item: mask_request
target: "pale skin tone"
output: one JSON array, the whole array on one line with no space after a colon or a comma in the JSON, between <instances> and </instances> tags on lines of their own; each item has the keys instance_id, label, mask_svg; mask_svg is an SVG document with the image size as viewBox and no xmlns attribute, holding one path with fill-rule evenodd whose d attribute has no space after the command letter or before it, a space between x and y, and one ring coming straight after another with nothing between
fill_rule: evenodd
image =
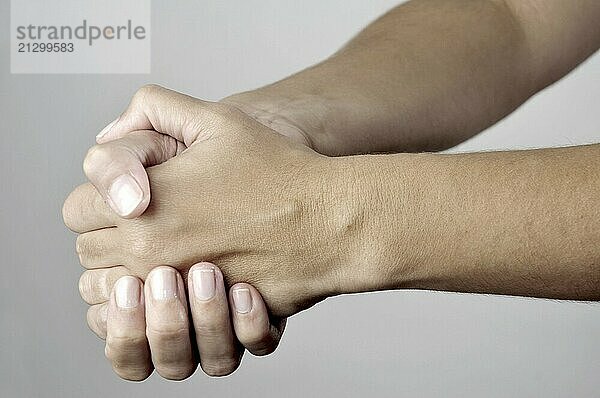
<instances>
[{"instance_id":1,"label":"pale skin tone","mask_svg":"<svg viewBox=\"0 0 600 398\"><path fill-rule=\"evenodd\" d=\"M260 354L274 350L281 332L280 319L307 308L326 297L346 293L405 288L504 294L579 300L600 299L600 224L596 209L600 196L600 145L542 150L450 155L428 153L334 157L323 156L376 152L431 151L451 147L499 120L538 91L564 75L600 47L600 4L596 1L455 1L417 0L396 8L375 22L328 60L272 85L213 104L151 85L139 91L119 120L106 128L86 158L84 168L92 184L78 188L65 203L65 222L78 233L78 253L87 270L82 294L94 305L109 299L108 322L103 322L100 307L92 307L89 322L102 335L103 326L109 336L134 336L135 349L109 344L124 339L107 339L107 355L122 378L143 379L155 365L161 375L180 380L195 368L194 345L187 330L192 322L200 358L210 358L207 367L226 375L237 367L241 356L238 341ZM216 305L197 316L194 279L177 277L176 306L153 306L152 282L135 290L132 277L121 284L141 293L136 316L119 318L116 303L121 282L109 298L113 282L126 273L143 279L172 271L159 265L170 264L186 278L191 266L199 262L215 274ZM235 287L252 292L252 310L262 321L254 323L236 314ZM178 324L177 333L143 333L146 326ZM222 329L196 326L207 316ZM185 278L188 282L191 315L185 311ZM135 179L124 200L117 188ZM224 286L231 286L228 306Z\"/></svg>"}]
</instances>

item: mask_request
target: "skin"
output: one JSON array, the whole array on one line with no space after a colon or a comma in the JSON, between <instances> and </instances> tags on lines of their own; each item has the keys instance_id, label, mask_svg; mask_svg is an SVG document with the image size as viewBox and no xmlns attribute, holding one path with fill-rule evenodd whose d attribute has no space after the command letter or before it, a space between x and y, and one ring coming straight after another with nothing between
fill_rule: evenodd
<instances>
[{"instance_id":1,"label":"skin","mask_svg":"<svg viewBox=\"0 0 600 398\"><path fill-rule=\"evenodd\" d=\"M313 184L324 185L329 177L320 174L328 168L330 159L282 136L229 105L205 102L164 89L149 87L144 95L151 104L154 100L177 105L173 113L195 115L187 121L196 128L188 131L179 130L179 139L187 144L187 150L165 162L147 169L153 188L152 202L143 215L132 219L121 218L104 205L101 196L88 184L76 189L67 200L65 206L65 220L69 228L81 233L77 239L77 249L82 265L88 269L98 269L117 264L124 266L134 275L144 279L151 269L162 264L169 264L185 276L193 263L200 261L213 261L224 273L226 283L248 282L261 291L268 286L277 290L277 295L263 296L273 315L283 317L308 307L318 300L310 293L312 285L320 285L323 281L310 279L307 268L321 268L345 251L344 246L333 252L327 240L329 220L318 213L317 208L324 199L320 190L311 191L305 188ZM314 224L314 229L323 231L308 238L297 230L305 223ZM282 284L275 274L288 274L294 283ZM89 156L104 158L104 147L97 147ZM189 189L182 189L181 180L184 175ZM122 139L127 140L137 136L133 132ZM92 205L86 208L79 206L84 201ZM190 201L190 197L197 195L203 199ZM290 296L296 296L297 302L287 301ZM181 258L183 246L189 254ZM153 151L160 153L162 148L158 145ZM179 174L173 173L173 168L179 168ZM253 277L247 273L254 268ZM156 223L158 217L164 222Z\"/></svg>"},{"instance_id":2,"label":"skin","mask_svg":"<svg viewBox=\"0 0 600 398\"><path fill-rule=\"evenodd\" d=\"M239 284L231 289L229 302L220 270L211 263L200 263L192 266L191 273L214 274L216 288L213 297L209 298L198 293L197 278L188 278L187 289L183 278L172 268L163 266L152 269L144 284L133 276L123 276L117 281L107 304L106 355L118 375L124 379L138 381L147 378L152 372L154 367L161 376L168 379L179 380L192 374L196 368L198 355L203 371L212 376L226 376L238 367L243 351L242 345L256 355L264 355L274 351L283 330L283 323L277 328L271 326L266 309L258 291L248 284ZM245 294L251 296L251 307L237 308L236 297ZM174 294L164 294L166 290L162 285L166 282L176 282ZM186 289L189 293L189 315Z\"/></svg>"},{"instance_id":3,"label":"skin","mask_svg":"<svg viewBox=\"0 0 600 398\"><path fill-rule=\"evenodd\" d=\"M153 200L144 214L132 220L92 209L81 218L95 227L111 227L80 234L77 245L82 264L91 270L112 264L122 264L142 279L159 264L169 264L185 274L193 263L205 258L220 267L227 283L249 282L259 290L273 315L283 317L292 315L331 295L394 288L411 288L527 295L565 299L595 300L599 297L600 250L595 243L600 237L600 225L594 205L599 199L600 145L540 150L448 155L436 154L368 155L336 158L325 157L280 135L231 106L201 101L159 88L157 98L167 98L168 104L187 101L177 113L187 112L202 133L194 138L184 153L147 170L153 186Z\"/></svg>"},{"instance_id":4,"label":"skin","mask_svg":"<svg viewBox=\"0 0 600 398\"><path fill-rule=\"evenodd\" d=\"M302 132L306 141L318 152L329 155L362 154L376 152L410 152L433 151L450 148L485 129L507 115L533 95L562 77L596 51L600 45L600 4L594 0L501 0L495 1L449 0L415 0L396 7L368 26L352 40L327 60L273 84L252 91L231 96L226 101L270 124L277 131ZM115 137L122 131L114 131Z\"/></svg>"},{"instance_id":5,"label":"skin","mask_svg":"<svg viewBox=\"0 0 600 398\"><path fill-rule=\"evenodd\" d=\"M173 320L188 318L184 294L178 294L178 300L184 300L180 305L160 306L145 306L141 303L137 312L143 314L137 323L124 324L125 317L118 317L119 311L111 311L110 293L117 278L135 274L130 267L119 266L107 268L96 268L85 272L80 280L80 291L85 301L92 305L88 313L88 324L97 335L108 340L106 354L118 375L129 380L141 380L149 376L154 366L160 375L168 379L181 380L192 374L199 362L204 372L211 376L224 376L234 371L239 365L245 348L256 356L270 354L277 346L285 326L285 319L270 317L260 294L254 287L246 283L230 284L229 295L230 310L228 310L226 289L219 268L206 262L214 270L217 294L212 299L194 300L190 295L191 315L195 327L192 334L186 332L192 321L175 328L180 334L173 334ZM121 219L98 194L91 184L84 184L73 191L65 203L63 214L67 225L74 231L82 234L78 239L77 247L82 263L87 261L85 255L87 245L96 243L85 238L116 232L116 223L105 221ZM146 155L151 159L157 159L160 154L168 153L169 140L153 139L158 133L151 131L142 131L138 134L132 134L120 141L109 143L99 150L89 152L106 159L106 154L127 153L139 142L152 142L154 146L146 146ZM139 330L151 330L149 319L161 320L152 338L140 339ZM236 299L243 291L251 296L251 306L240 312ZM189 277L190 271L186 268L183 274L191 294L194 278ZM193 350L176 350L184 342ZM110 335L119 335L116 344ZM110 261L110 256L103 256L102 261ZM165 364L164 357L171 359ZM144 301L152 304L153 299ZM130 345L122 345L123 340Z\"/></svg>"},{"instance_id":6,"label":"skin","mask_svg":"<svg viewBox=\"0 0 600 398\"><path fill-rule=\"evenodd\" d=\"M162 260L184 272L194 261L211 260L222 267L226 282L247 281L258 287L273 314L290 315L334 294L396 288L417 288L590 300L599 299L598 219L592 210L598 199L598 146L548 150L460 155L378 155L331 159L302 148L301 143L327 155L407 151L432 151L451 147L496 122L530 97L574 68L600 46L600 5L595 1L469 1L416 0L395 8L372 24L330 59L279 82L211 104L149 86L137 93L127 111L99 135L99 145L89 152L84 169L99 193L89 189L65 203L66 224L83 232L114 225L112 238L100 233L80 239L80 256L89 268L125 263L127 272L143 277ZM133 177L143 193L137 206L122 214L110 198L111 183L125 172ZM93 217L89 204L103 203L102 197L124 218ZM91 285L110 292L112 279L92 279ZM116 240L135 237L126 248L112 246ZM273 138L273 130L291 139ZM89 319L102 318L98 310Z\"/></svg>"},{"instance_id":7,"label":"skin","mask_svg":"<svg viewBox=\"0 0 600 398\"><path fill-rule=\"evenodd\" d=\"M215 287L213 295L209 298L200 291L195 278L189 278L186 283L174 268L163 266L155 269L147 276L146 281L159 280L158 284L154 283L144 284L122 267L117 267L85 272L80 289L84 300L89 303L103 302L92 306L88 312L88 325L99 337L106 340L105 354L118 375L126 380L139 381L149 377L155 367L162 377L174 380L181 380L191 375L199 364L203 371L209 376L225 376L236 370L246 349L254 355L260 356L269 354L276 349L285 326L285 319L273 324L259 292L249 284L241 283L232 286L228 294L220 269L212 264L204 262L193 266L190 271L193 276L195 272L212 275ZM166 272L176 276L178 295L164 300L154 300L151 295L156 286L161 293L161 281L169 281L162 275ZM139 297L138 302L124 308L118 305L115 296L126 297L130 304L133 297ZM238 308L239 295L250 294L250 307ZM190 293L188 301L185 294L186 289Z\"/></svg>"},{"instance_id":8,"label":"skin","mask_svg":"<svg viewBox=\"0 0 600 398\"><path fill-rule=\"evenodd\" d=\"M536 296L562 299L597 300L600 296L600 250L595 243L600 237L600 227L594 204L600 200L600 145L542 150L453 155L425 154L370 155L333 158L319 154L272 131L236 109L222 104L201 101L162 89L153 88L158 98L185 105L175 113L184 114L204 133L196 136L184 153L147 170L153 189L153 200L143 216L124 220L110 211L99 212L91 206L78 220L90 224L77 226L65 220L70 227L92 230L78 237L78 251L83 265L90 269L106 267L108 263L121 264L142 280L160 264L170 264L185 275L199 259L207 259L222 269L226 285L248 282L259 290L272 315L288 317L325 298L339 294L389 289L406 288ZM102 203L99 194L88 185L87 202ZM193 357L188 349L174 356L189 364ZM77 207L79 192L66 203L66 208ZM177 377L163 370L158 371L166 378ZM157 370L162 362L152 354ZM176 329L189 333L185 323Z\"/></svg>"}]
</instances>

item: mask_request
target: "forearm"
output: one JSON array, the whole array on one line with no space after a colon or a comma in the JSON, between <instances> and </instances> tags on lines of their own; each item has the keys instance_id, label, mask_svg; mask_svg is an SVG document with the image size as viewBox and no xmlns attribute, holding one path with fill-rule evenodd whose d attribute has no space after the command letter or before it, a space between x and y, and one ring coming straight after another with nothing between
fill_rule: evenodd
<instances>
[{"instance_id":1,"label":"forearm","mask_svg":"<svg viewBox=\"0 0 600 398\"><path fill-rule=\"evenodd\" d=\"M226 100L242 107L244 111L276 123L282 117L284 128L289 128L290 123L306 133L309 143L319 152L332 155L386 151L430 151L448 148L481 131L509 113L537 91L561 77L595 50L600 43L600 29L596 22L600 15L600 8L594 0L566 2L556 0L543 2L532 0L526 2L453 0L414 0L394 9L370 25L340 51L325 61L279 82L260 89L230 97Z\"/></svg>"},{"instance_id":2,"label":"forearm","mask_svg":"<svg viewBox=\"0 0 600 398\"><path fill-rule=\"evenodd\" d=\"M430 154L371 155L335 159L354 182L343 187L350 201L340 205L346 212L336 229L350 247L346 265L340 268L338 293L386 289L409 288L518 295L567 299L598 300L600 295L600 218L597 213L600 200L600 145L580 147L523 151L452 155Z\"/></svg>"}]
</instances>

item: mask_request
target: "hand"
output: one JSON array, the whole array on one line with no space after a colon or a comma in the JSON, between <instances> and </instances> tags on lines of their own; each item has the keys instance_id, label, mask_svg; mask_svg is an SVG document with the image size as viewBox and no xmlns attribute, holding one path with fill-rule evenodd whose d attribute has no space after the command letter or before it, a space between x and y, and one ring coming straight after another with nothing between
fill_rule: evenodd
<instances>
[{"instance_id":1,"label":"hand","mask_svg":"<svg viewBox=\"0 0 600 398\"><path fill-rule=\"evenodd\" d=\"M106 180L105 173L111 172L118 175L126 173L131 170L136 170L142 181L147 181L144 166L154 162L161 162L161 157L171 152L174 156L186 147L184 143L156 132L146 131L144 135L120 143L128 145L116 145L104 146L106 156L99 162L97 157L87 159L85 169L92 183L102 189L102 182ZM106 338L106 324L109 293L118 277L131 274L125 266L91 270L84 273L80 280L81 295L91 306L88 312L88 325L101 338ZM264 105L259 113L240 98L231 98L223 101L235 102L235 106L253 113L252 117L277 130L282 134L303 143L307 142L298 128L285 119L278 119L276 115L265 110ZM252 324L241 328L247 336L251 336L256 343L252 346L248 346L247 340L240 339L254 355L265 355L274 350L278 339L270 339L270 344L256 337L261 336L266 337L263 325ZM203 369L208 375L222 375L233 371L238 365L226 357L211 361L201 360ZM118 119L127 126L127 115L134 115L141 110L135 108L144 103L138 98L146 96L142 93L152 90L160 90L160 88L152 86L141 89L136 95L137 100L132 101L132 106ZM121 134L127 134L128 130L104 128L106 133L98 142L107 142ZM76 220L80 210L73 206L65 206L65 219ZM277 327L271 325L270 329L282 333L285 319L273 319ZM159 116L163 122L177 115L165 113L163 109L153 117ZM153 151L156 146L151 143L163 143L164 151L160 153ZM221 309L214 307L212 311L212 318L218 318L224 315L217 312ZM255 308L265 308L259 294ZM106 206L97 201L96 207L106 213ZM202 336L197 336L198 345L202 345ZM166 319L172 319L174 314L164 314ZM136 329L123 332L135 335ZM219 340L210 338L206 340L213 343ZM126 369L122 369L121 374L130 372ZM171 144L175 151L167 149ZM85 190L88 186L79 188ZM149 198L149 192L145 197ZM109 199L108 203L113 204Z\"/></svg>"},{"instance_id":2,"label":"hand","mask_svg":"<svg viewBox=\"0 0 600 398\"><path fill-rule=\"evenodd\" d=\"M332 198L344 188L331 183L333 161L279 135L229 105L204 102L163 89L150 88L143 95L146 109L167 109L180 118L162 124L160 119L149 122L149 115L125 118L132 129L156 128L186 145L187 149L176 157L149 169L153 199L145 213L136 219L124 219L101 209L102 199L87 186L76 190L65 203L67 225L83 234L78 238L78 249L83 265L89 268L99 268L117 264L125 265L136 275L144 278L152 268L162 264L172 264L185 275L191 264L201 260L211 260L221 267L228 284L244 281L251 283L261 292L273 314L283 316L292 314L335 292L337 275L341 270L340 264L351 255L351 220L344 219L343 202L336 210L322 204L335 202ZM88 165L95 159L106 159L115 146L128 147L123 143L147 138L151 132L142 130L93 148L86 159ZM168 153L166 139L152 140L145 150L145 165L159 163L178 149L172 142ZM105 188L111 185L108 169L103 179ZM77 217L69 217L72 208L81 209Z\"/></svg>"},{"instance_id":3,"label":"hand","mask_svg":"<svg viewBox=\"0 0 600 398\"><path fill-rule=\"evenodd\" d=\"M175 269L165 266L156 268L149 274L145 284L131 276L122 276L113 284L106 272L95 274L87 271L89 284L95 290L83 289L82 294L90 304L102 298L104 292L110 292L107 304L92 306L90 310L92 330L106 341L105 353L117 375L128 380L142 380L149 377L154 367L162 377L175 380L185 379L195 371L199 359L203 371L210 376L223 376L231 373L239 366L245 347L254 355L265 355L275 351L285 327L285 320L271 324L266 307L259 292L250 285L242 283L232 286L229 290L229 303L222 275L219 268L209 263L198 263L191 268L187 284L191 312L189 316L183 279ZM104 310L104 319L98 322L101 318L93 314ZM191 328L188 319L194 321Z\"/></svg>"},{"instance_id":4,"label":"hand","mask_svg":"<svg viewBox=\"0 0 600 398\"><path fill-rule=\"evenodd\" d=\"M92 147L84 161L84 171L88 179L98 190L115 212L125 218L134 218L142 214L149 204L151 193L145 168L162 163L182 152L195 140L201 126L196 116L178 111L194 98L180 94L176 95L171 91L155 85L143 86L135 95L126 111L115 120L107 125L97 136L97 143L102 144L136 133L122 141L123 145L108 145ZM310 147L311 140L306 132L289 119L268 110L268 105L262 103L259 109L250 103L254 100L248 92L226 98L221 102L239 109L264 125L297 142ZM157 102L166 105L156 109ZM212 126L217 128L226 126Z\"/></svg>"}]
</instances>

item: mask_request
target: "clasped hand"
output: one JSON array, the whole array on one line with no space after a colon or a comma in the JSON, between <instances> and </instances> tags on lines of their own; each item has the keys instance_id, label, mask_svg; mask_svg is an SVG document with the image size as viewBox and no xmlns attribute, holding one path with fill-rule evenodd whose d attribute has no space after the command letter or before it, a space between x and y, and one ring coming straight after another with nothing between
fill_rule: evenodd
<instances>
[{"instance_id":1,"label":"clasped hand","mask_svg":"<svg viewBox=\"0 0 600 398\"><path fill-rule=\"evenodd\" d=\"M85 158L84 170L91 182L75 189L66 200L63 210L66 225L79 234L76 245L81 264L87 269L80 281L81 296L92 306L88 316L90 327L101 337L106 336L106 354L118 375L138 381L147 377L154 366L163 377L181 380L194 372L197 355L203 368L210 375L225 375L236 369L241 357L240 342L255 354L262 355L274 350L282 332L285 318L337 292L336 284L343 260L351 251L348 245L347 229L324 204L335 200L338 188L330 182L337 166L334 159L325 157L254 120L231 105L206 102L155 86L147 86L137 92L124 114L104 130ZM230 287L231 317L229 311L226 286ZM191 313L187 313L186 287Z\"/></svg>"}]
</instances>

